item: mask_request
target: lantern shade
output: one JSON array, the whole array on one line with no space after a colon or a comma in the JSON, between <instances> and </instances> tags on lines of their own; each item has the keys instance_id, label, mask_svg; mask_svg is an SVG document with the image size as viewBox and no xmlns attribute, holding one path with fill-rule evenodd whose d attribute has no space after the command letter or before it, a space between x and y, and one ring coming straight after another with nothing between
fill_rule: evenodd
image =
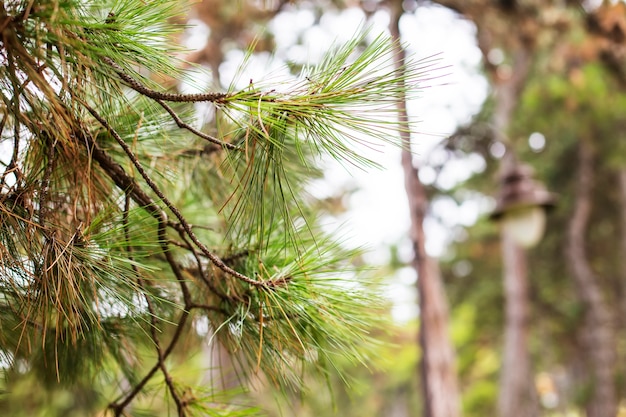
<instances>
[{"instance_id":1,"label":"lantern shade","mask_svg":"<svg viewBox=\"0 0 626 417\"><path fill-rule=\"evenodd\" d=\"M521 246L525 248L529 248L535 246L541 239L545 230L546 218L546 213L544 208L540 206L527 206L510 211L506 215L501 218L501 224L504 230Z\"/></svg>"},{"instance_id":2,"label":"lantern shade","mask_svg":"<svg viewBox=\"0 0 626 417\"><path fill-rule=\"evenodd\" d=\"M532 179L532 169L525 165L514 165L509 171L504 174L501 180L501 186L495 209L489 218L500 221L505 231L520 245L527 248L533 246L538 243L542 236L545 228L546 217L545 213L546 209L553 207L555 199L554 195L550 193L539 183Z\"/></svg>"}]
</instances>

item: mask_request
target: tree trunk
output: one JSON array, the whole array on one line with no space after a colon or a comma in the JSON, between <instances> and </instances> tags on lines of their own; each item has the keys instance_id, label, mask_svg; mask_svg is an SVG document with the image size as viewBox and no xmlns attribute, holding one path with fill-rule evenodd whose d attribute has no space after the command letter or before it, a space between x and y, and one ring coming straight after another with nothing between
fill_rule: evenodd
<instances>
[{"instance_id":1,"label":"tree trunk","mask_svg":"<svg viewBox=\"0 0 626 417\"><path fill-rule=\"evenodd\" d=\"M533 50L538 33L537 18L533 8L518 7L515 1L504 3L484 0L474 1L452 0L438 0L434 2L449 8L471 20L476 24L478 46L482 53L484 66L493 86L494 112L492 116L492 127L495 140L508 147L502 166L504 172L514 161L511 143L507 136L512 117L526 83L533 60ZM498 406L500 417L535 417L539 412L538 400L534 388L530 357L528 350L528 300L524 253L508 236L503 236L504 286L506 305L505 337L499 402ZM507 57L509 71L501 71L504 67L491 63L488 57L493 48L503 49ZM511 13L511 9L516 9L515 13Z\"/></svg>"},{"instance_id":2,"label":"tree trunk","mask_svg":"<svg viewBox=\"0 0 626 417\"><path fill-rule=\"evenodd\" d=\"M422 352L421 368L423 397L423 416L428 417L460 417L460 399L457 383L453 349L448 334L448 310L442 283L436 262L427 256L425 249L425 239L423 224L428 204L425 189L418 176L418 169L414 166L410 149L411 137L408 131L403 129L400 133L405 145L401 158L410 213L410 236L413 244L414 254L413 264L418 276L418 290L420 313L420 333L419 340ZM405 58L405 53L400 44L399 21L402 14L402 0L395 0L391 6L391 14L390 31L394 40L399 43L395 60L397 69L401 72ZM403 123L407 123L406 97L398 96L399 119Z\"/></svg>"},{"instance_id":3,"label":"tree trunk","mask_svg":"<svg viewBox=\"0 0 626 417\"><path fill-rule=\"evenodd\" d=\"M456 417L461 415L460 404L455 365L454 353L448 332L448 309L444 291L437 263L426 255L423 247L424 237L423 228L419 227L421 235L420 241L414 241L413 247L415 251L422 251L422 257L414 257L414 266L418 272L418 287L420 314L420 344L422 351L422 376L424 387L423 391L425 400L424 416L433 417Z\"/></svg>"},{"instance_id":4,"label":"tree trunk","mask_svg":"<svg viewBox=\"0 0 626 417\"><path fill-rule=\"evenodd\" d=\"M534 417L539 415L538 397L535 390L531 359L528 346L529 326L529 305L527 267L525 252L507 233L502 232L502 248L504 275L505 320L504 345L500 392L498 402L498 414L502 417ZM502 161L501 172L509 172L516 161L510 142L506 134L528 74L532 61L531 52L521 43L516 50L512 51L513 76L495 84L494 98L496 106L492 118L495 139L507 146L507 151Z\"/></svg>"},{"instance_id":5,"label":"tree trunk","mask_svg":"<svg viewBox=\"0 0 626 417\"><path fill-rule=\"evenodd\" d=\"M590 399L587 405L587 417L612 417L617 415L617 407L614 376L613 370L616 364L615 332L610 311L606 304L597 278L589 263L585 247L586 233L592 208L591 197L591 192L593 185L593 157L591 145L586 139L582 138L579 145L579 154L575 208L568 226L568 237L566 249L566 257L576 284L579 296L586 310L584 323L581 333L582 342L588 355L588 367L591 379L592 391Z\"/></svg>"},{"instance_id":6,"label":"tree trunk","mask_svg":"<svg viewBox=\"0 0 626 417\"><path fill-rule=\"evenodd\" d=\"M498 409L500 417L530 417L539 415L538 399L533 381L530 354L528 348L529 322L529 304L526 253L512 238L509 234L503 231L502 236L502 246L504 270L505 327L503 361L501 377L501 388L498 405Z\"/></svg>"}]
</instances>

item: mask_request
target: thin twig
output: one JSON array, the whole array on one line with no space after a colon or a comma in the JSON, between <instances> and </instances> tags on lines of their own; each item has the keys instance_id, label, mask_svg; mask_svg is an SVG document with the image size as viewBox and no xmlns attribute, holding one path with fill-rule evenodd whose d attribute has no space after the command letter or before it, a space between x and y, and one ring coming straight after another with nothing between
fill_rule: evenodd
<instances>
[{"instance_id":1,"label":"thin twig","mask_svg":"<svg viewBox=\"0 0 626 417\"><path fill-rule=\"evenodd\" d=\"M12 157L7 170L2 177L2 184L4 184L5 176L7 172L12 170L13 166L16 168L15 175L17 180L16 183L20 180L19 174L18 163L20 148L20 124L17 119L21 113L19 101L21 96L21 90L17 81L17 70L15 66L13 55L10 48L7 48L7 61L10 71L9 76L13 89L13 95L12 100L13 107L12 111L15 116L16 120L14 120L14 139ZM6 46L7 41L3 35L3 42Z\"/></svg>"},{"instance_id":2,"label":"thin twig","mask_svg":"<svg viewBox=\"0 0 626 417\"><path fill-rule=\"evenodd\" d=\"M210 311L218 312L225 315L229 315L229 313L225 310L221 308L215 306L211 306L203 304L202 304L195 303L190 306L191 309L200 309Z\"/></svg>"},{"instance_id":3,"label":"thin twig","mask_svg":"<svg viewBox=\"0 0 626 417\"><path fill-rule=\"evenodd\" d=\"M187 243L180 242L176 240L172 239L168 239L168 244L179 247L185 249L189 250L193 250L191 246Z\"/></svg>"},{"instance_id":4,"label":"thin twig","mask_svg":"<svg viewBox=\"0 0 626 417\"><path fill-rule=\"evenodd\" d=\"M201 149L188 149L181 152L181 156L186 157L197 157L205 155L209 155L214 153L223 148L219 146L211 144L207 144Z\"/></svg>"},{"instance_id":5,"label":"thin twig","mask_svg":"<svg viewBox=\"0 0 626 417\"><path fill-rule=\"evenodd\" d=\"M182 214L164 194L147 173L139 161L130 148L115 129L96 111L86 103L81 103L89 112L115 139L122 148L147 184L175 216L179 220L180 224L194 244L209 258L214 265L226 273L251 285L258 287L265 287L266 283L252 279L228 266L216 255L211 252L199 239L193 231L191 226Z\"/></svg>"},{"instance_id":6,"label":"thin twig","mask_svg":"<svg viewBox=\"0 0 626 417\"><path fill-rule=\"evenodd\" d=\"M119 65L109 58L104 57L104 61L112 66L121 79L128 83L133 89L143 95L153 99L167 111L178 126L189 131L195 135L212 143L232 150L237 149L237 146L220 140L212 136L198 130L182 120L178 114L164 101L179 102L219 102L224 98L228 96L224 93L216 93L194 94L189 95L157 92L148 88L126 73Z\"/></svg>"},{"instance_id":7,"label":"thin twig","mask_svg":"<svg viewBox=\"0 0 626 417\"><path fill-rule=\"evenodd\" d=\"M47 206L49 193L50 179L56 164L56 147L57 141L55 138L53 143L49 143L48 142L48 153L47 157L48 159L44 174L41 183L41 188L39 202L39 223L42 227L45 226L45 222L48 211L49 211ZM52 140L47 134L45 138L49 142Z\"/></svg>"},{"instance_id":8,"label":"thin twig","mask_svg":"<svg viewBox=\"0 0 626 417\"><path fill-rule=\"evenodd\" d=\"M116 162L103 150L97 145L89 135L85 135L85 145L89 150L93 158L121 190L128 192L136 203L148 210L157 221L162 222L176 230L181 234L186 233L184 227L179 223L168 221L166 214L140 187L133 178L128 175L120 165ZM177 246L192 251L194 256L200 255L192 248L194 247L183 237L184 244L165 237L167 244ZM220 292L216 290L214 286L210 286L211 291L220 297ZM206 256L205 252L201 253Z\"/></svg>"},{"instance_id":9,"label":"thin twig","mask_svg":"<svg viewBox=\"0 0 626 417\"><path fill-rule=\"evenodd\" d=\"M227 142L222 141L212 136L202 132L196 129L190 125L184 122L172 108L166 103L160 99L155 99L155 101L163 107L170 115L177 125L179 127L187 130L199 137L217 145L223 147L233 150L239 149L237 146Z\"/></svg>"},{"instance_id":10,"label":"thin twig","mask_svg":"<svg viewBox=\"0 0 626 417\"><path fill-rule=\"evenodd\" d=\"M176 331L173 336L167 348L162 352L155 330L155 322L156 318L154 311L150 311L150 302L148 301L149 311L152 317L152 323L151 330L153 340L158 350L159 357L157 362L144 377L122 401L110 404L109 406L114 412L117 417L121 416L125 407L134 399L156 372L160 369L164 375L167 384L177 406L178 413L181 417L185 415L183 402L179 397L176 391L170 376L164 364L166 359L172 352L179 340L189 316L191 308L193 304L189 290L186 284L186 281L168 246L166 234L167 224L166 218L159 218L158 231L158 239L171 269L180 285L185 305L176 327Z\"/></svg>"},{"instance_id":11,"label":"thin twig","mask_svg":"<svg viewBox=\"0 0 626 417\"><path fill-rule=\"evenodd\" d=\"M122 166L118 163L107 153L96 144L94 139L89 135L88 131L84 130L81 143L87 148L91 156L100 166L120 189L130 193L135 203L147 210L155 219L167 221L167 215L156 203L137 183L134 178L130 177L126 172Z\"/></svg>"},{"instance_id":12,"label":"thin twig","mask_svg":"<svg viewBox=\"0 0 626 417\"><path fill-rule=\"evenodd\" d=\"M126 73L123 68L113 61L111 58L103 57L103 61L112 67L119 77L124 81L134 90L145 96L156 100L160 100L172 102L184 102L188 103L195 102L204 102L223 103L228 96L226 93L209 93L187 94L164 93L153 90L147 87Z\"/></svg>"},{"instance_id":13,"label":"thin twig","mask_svg":"<svg viewBox=\"0 0 626 417\"><path fill-rule=\"evenodd\" d=\"M225 294L221 291L217 289L211 280L210 281L205 273L203 265L198 253L192 246L180 231L180 236L183 240L187 246L188 245L193 257L195 258L198 270L197 272L201 279L205 284L211 292L215 294L223 300L233 300L233 298Z\"/></svg>"},{"instance_id":14,"label":"thin twig","mask_svg":"<svg viewBox=\"0 0 626 417\"><path fill-rule=\"evenodd\" d=\"M124 233L129 260L132 262L132 268L137 277L137 283L143 295L146 302L151 321L150 332L152 340L154 344L158 359L158 363L171 395L177 407L178 412L181 416L185 414L183 401L178 394L173 383L171 375L169 373L165 364L165 360L158 336L157 331L158 323L158 319L156 315L156 311L146 289L145 283L139 272L137 265L134 262L133 249L130 243L130 235L128 225L128 214L130 207L130 194L126 193L125 198L125 202L122 217Z\"/></svg>"},{"instance_id":15,"label":"thin twig","mask_svg":"<svg viewBox=\"0 0 626 417\"><path fill-rule=\"evenodd\" d=\"M180 268L176 263L169 248L165 231L168 225L168 219L165 213L141 188L124 170L121 166L110 157L106 152L99 148L91 136L87 132L84 136L84 144L89 150L93 158L104 170L120 189L124 190L135 202L149 211L154 218L158 221L159 235L158 239L172 271L180 284L185 306L177 324L177 328L167 348L163 351L158 363L144 376L122 400L108 405L117 417L126 415L124 409L138 394L159 369L163 370L161 365L171 353L178 342L189 316L190 306L192 305L191 296Z\"/></svg>"}]
</instances>

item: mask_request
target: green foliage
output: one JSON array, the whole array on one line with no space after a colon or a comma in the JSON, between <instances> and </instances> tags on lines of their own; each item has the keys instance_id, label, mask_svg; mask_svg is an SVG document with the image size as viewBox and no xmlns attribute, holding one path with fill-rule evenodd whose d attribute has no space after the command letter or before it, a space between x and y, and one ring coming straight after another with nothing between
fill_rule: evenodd
<instances>
[{"instance_id":1,"label":"green foliage","mask_svg":"<svg viewBox=\"0 0 626 417\"><path fill-rule=\"evenodd\" d=\"M295 415L305 417L311 417L320 415L331 416L390 415L395 412L405 412L411 415L419 415L421 401L415 394L418 390L418 381L419 377L418 366L419 353L416 341L416 329L415 322L401 327L397 326L388 327L387 331L374 334L377 338L391 341L391 343L381 344L375 347L367 367L346 363L340 365L349 379L349 385L336 374L330 374L327 382L306 377L306 390L293 393L284 398L280 398L276 403L270 403L266 398L269 392L262 390L256 393L256 398L264 405L270 416ZM330 383L334 390L330 394L324 387L324 383Z\"/></svg>"},{"instance_id":2,"label":"green foliage","mask_svg":"<svg viewBox=\"0 0 626 417\"><path fill-rule=\"evenodd\" d=\"M397 98L400 91L413 91L426 70L434 64L433 59L410 63L401 73L390 64L396 45L384 36L377 37L363 50L358 50L366 38L364 34L343 45L332 48L316 67L304 70L297 81L287 85L277 84L251 83L249 87L241 91L232 91L220 102L222 111L226 117L240 127L233 135L234 141L244 152L234 154L229 165L235 175L236 190L229 202L232 212L231 220L238 229L236 235L250 235L250 231L256 231L255 239L262 244L262 238L272 225L267 219L280 218L290 219L289 224L296 224L295 219L303 215L293 196L297 193L294 183L299 179L292 177L293 168L284 166L283 161L299 162L305 171L311 169L310 165L324 154L359 167L376 166L374 162L362 155L365 148L380 148L381 144L389 143L400 146L397 118ZM256 201L267 201L272 210L269 214L263 212L265 205L256 205Z\"/></svg>"},{"instance_id":3,"label":"green foliage","mask_svg":"<svg viewBox=\"0 0 626 417\"><path fill-rule=\"evenodd\" d=\"M24 398L25 386L41 390L28 412L50 415L96 415L106 407L115 416L167 414L225 416L258 415L237 391L229 391L214 378L204 383L188 362L207 342L222 346L244 383L255 379L278 386L286 393L302 390L307 378L343 379L342 367L368 363L377 344L371 332L382 321L379 291L353 263L359 252L322 232L305 183L320 174L316 164L323 154L364 168L375 164L361 154L362 148L397 142L395 95L414 92L429 62L409 64L403 72L395 72L389 59L397 46L381 36L362 50L363 36L330 51L325 59L290 85L256 82L242 90L183 95L164 89L165 80L181 80L186 76L172 55L178 51L171 38L181 28L172 23L180 12L176 1L117 0L109 2L44 0L32 2L6 2L0 5L0 23L3 27L0 75L0 145L9 150L0 179L0 354L4 376L0 404L14 415L21 415L14 405ZM201 102L212 106L220 123L213 129L197 129L192 104ZM197 325L205 319L209 330L201 332Z\"/></svg>"}]
</instances>

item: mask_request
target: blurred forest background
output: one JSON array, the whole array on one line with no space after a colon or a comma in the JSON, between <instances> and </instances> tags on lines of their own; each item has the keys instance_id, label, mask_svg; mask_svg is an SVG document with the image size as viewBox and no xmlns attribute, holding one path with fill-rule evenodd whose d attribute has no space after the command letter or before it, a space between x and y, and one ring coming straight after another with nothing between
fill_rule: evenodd
<instances>
[{"instance_id":1,"label":"blurred forest background","mask_svg":"<svg viewBox=\"0 0 626 417\"><path fill-rule=\"evenodd\" d=\"M292 0L206 0L193 3L184 19L190 27L179 41L192 50L184 59L210 69L211 78L204 80L208 89L227 87L246 50L254 43L250 71L276 71L284 65L294 73L317 58L340 33L352 34L368 25L402 39L408 52L424 58L449 41L444 30L432 36L418 25L431 16L443 16L450 28L462 27L481 58L466 66L457 65L433 71L432 87L425 93L424 107L433 99L441 106L455 109L464 98L451 92L458 73L480 74L471 93L480 99L452 126L428 128L441 137L415 134L412 162L419 194L413 223L381 211L367 221L394 229L398 221L407 232L394 242L369 242L378 254L373 256L379 279L411 297L389 297L389 311L410 311L395 317L397 329L380 329L381 346L370 369L346 365L350 383L329 375L330 393L321 381L311 380L308 392L286 400L261 387L254 390L255 401L271 415L368 417L541 416L626 416L626 3L619 1L528 0ZM495 206L500 171L511 156L533 168L535 179L559 196L556 207L549 213L544 238L526 253L527 286L518 292L505 290L503 252L499 227L487 218ZM335 186L320 209L340 218L353 217L355 186L351 181L338 181L329 173L325 183ZM505 353L506 326L520 326L522 337L512 358ZM32 381L26 380L18 387L29 401L44 401L44 393L33 389ZM523 314L507 319L507 305L517 293ZM51 406L63 410L69 400L58 392ZM429 238L445 242L440 249L427 252ZM9 415L20 415L21 404L4 404ZM442 50L441 67L458 59ZM418 108L409 103L409 116L424 119ZM393 154L388 163L400 168L400 154ZM406 205L406 197L401 194L389 205ZM396 169L392 177L402 186L403 178ZM461 171L450 180L449 166ZM473 52L461 47L455 52L462 56ZM416 280L411 265L422 271ZM353 21L364 22L348 29L347 24ZM418 305L413 315L407 303ZM419 144L427 136L428 146Z\"/></svg>"},{"instance_id":2,"label":"blurred forest background","mask_svg":"<svg viewBox=\"0 0 626 417\"><path fill-rule=\"evenodd\" d=\"M419 319L401 320L400 331L391 333L391 345L382 347L373 371L359 368L350 372L355 379L348 388L335 380L334 399L320 387L287 414L302 416L326 415L399 417L420 415L591 416L626 415L626 360L626 155L624 151L626 118L626 5L622 2L543 0L353 1L239 2L212 0L195 5L191 16L211 29L205 45L188 59L210 67L216 84L224 70L223 62L233 49L245 48L263 27L269 27L255 48L260 57L267 53L297 64L305 55L310 59L323 40L334 38L328 27L356 14L378 28L399 23L401 40L419 58L450 42L443 30L431 35L418 25L432 13L446 15L448 28L470 26L468 33L482 55L477 68L457 66L443 70L456 82L455 71L481 72L488 85L486 99L469 120L462 120L450 136L425 148L417 137L416 165L429 202L425 222L441 225L430 230L445 231L445 249L439 253L433 279L443 287L449 310L449 332L456 356L456 377L462 405L458 410L437 411L424 400L425 371L420 371ZM527 251L528 285L525 301L529 314L524 320L529 339L520 347L528 357L527 370L509 370L522 375L523 384L530 390L522 407L507 409L501 397L510 381L503 376L505 321L502 244L499 229L487 217L495 205L499 174L506 153L533 167L535 178L558 195L558 205L549 214L545 235L537 246ZM410 292L413 281L405 276L412 260L409 238L399 237L379 275ZM428 94L445 96L434 100L453 108L465 99L437 86L447 80L435 79ZM338 193L328 200L334 211L351 213L350 199ZM459 223L460 212L468 210L476 215L473 224ZM464 172L451 182L447 171L451 165ZM389 223L386 213L381 212L373 222ZM443 53L441 65L458 60ZM441 325L441 315L434 314L432 326ZM480 79L475 95L482 97ZM459 49L458 55L472 54L466 49ZM443 391L444 401L455 401Z\"/></svg>"}]
</instances>

